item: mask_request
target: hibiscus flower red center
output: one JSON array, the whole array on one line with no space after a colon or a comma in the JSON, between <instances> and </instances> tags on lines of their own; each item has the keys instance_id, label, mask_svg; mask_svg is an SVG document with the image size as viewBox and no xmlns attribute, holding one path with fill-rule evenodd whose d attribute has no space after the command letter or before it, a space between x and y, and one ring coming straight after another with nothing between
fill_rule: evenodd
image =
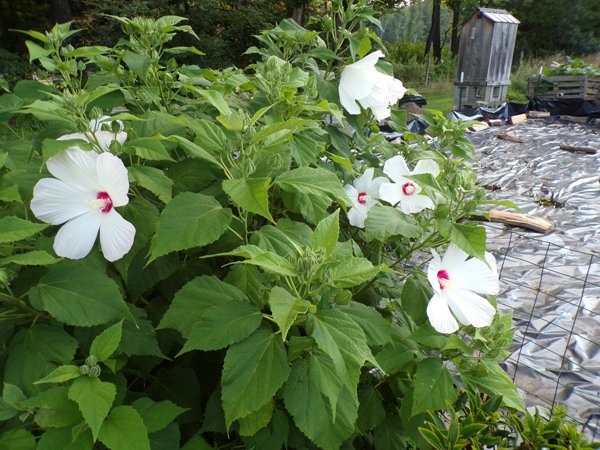
<instances>
[{"instance_id":1,"label":"hibiscus flower red center","mask_svg":"<svg viewBox=\"0 0 600 450\"><path fill-rule=\"evenodd\" d=\"M108 213L112 210L113 204L112 200L110 196L107 192L99 192L96 197L100 202L100 209L102 213Z\"/></svg>"},{"instance_id":2,"label":"hibiscus flower red center","mask_svg":"<svg viewBox=\"0 0 600 450\"><path fill-rule=\"evenodd\" d=\"M365 192L360 192L358 195L358 202L363 205L366 204L367 200L367 193Z\"/></svg>"},{"instance_id":3,"label":"hibiscus flower red center","mask_svg":"<svg viewBox=\"0 0 600 450\"><path fill-rule=\"evenodd\" d=\"M439 285L441 290L445 289L445 288L449 281L449 275L447 271L445 270L439 270L437 274L437 277Z\"/></svg>"},{"instance_id":4,"label":"hibiscus flower red center","mask_svg":"<svg viewBox=\"0 0 600 450\"><path fill-rule=\"evenodd\" d=\"M408 196L412 195L416 192L417 188L415 184L411 182L408 182L402 185L402 190L403 194Z\"/></svg>"}]
</instances>

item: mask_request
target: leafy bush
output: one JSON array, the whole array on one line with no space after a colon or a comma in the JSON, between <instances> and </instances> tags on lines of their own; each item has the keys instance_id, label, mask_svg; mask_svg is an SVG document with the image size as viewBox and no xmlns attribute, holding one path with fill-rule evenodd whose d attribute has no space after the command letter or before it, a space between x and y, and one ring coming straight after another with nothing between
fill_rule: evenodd
<instances>
[{"instance_id":1,"label":"leafy bush","mask_svg":"<svg viewBox=\"0 0 600 450\"><path fill-rule=\"evenodd\" d=\"M600 76L600 68L599 68L587 63L580 59L573 59L566 57L566 62L561 63L553 61L549 68L548 68L543 71L544 75L548 76L571 75L580 75L593 77L596 76Z\"/></svg>"},{"instance_id":2,"label":"leafy bush","mask_svg":"<svg viewBox=\"0 0 600 450\"><path fill-rule=\"evenodd\" d=\"M44 84L25 79L0 98L0 118L18 117L29 133L22 136L8 124L0 155L0 285L3 388L0 404L0 443L9 448L43 450L60 448L128 450L214 448L430 448L418 429L437 422L437 412L456 402L465 391L494 396L509 410L525 409L512 383L500 366L512 337L510 316L495 311L493 296L499 289L494 259L486 250L485 228L469 222L484 199L468 161L474 148L465 135L466 125L434 112L426 116L433 141L407 133L402 113L389 109L389 101L405 90L371 51L379 38L359 23L377 23L369 0L335 1L334 16L319 17L319 31L309 31L288 20L261 35L260 45L250 50L260 59L246 71L230 68L215 70L179 64L173 55L200 53L196 48L174 45L175 34L196 35L182 17L140 18L114 17L127 37L111 47L98 45L75 47L64 42L78 32L61 24L46 33L28 32L31 56L46 72ZM380 132L372 114L389 119L387 124L413 141L390 145ZM435 252L427 273L417 263L448 244L443 260ZM491 295L491 302L472 291ZM477 281L465 281L475 270Z\"/></svg>"},{"instance_id":3,"label":"leafy bush","mask_svg":"<svg viewBox=\"0 0 600 450\"><path fill-rule=\"evenodd\" d=\"M9 86L13 86L18 80L25 78L30 78L35 69L32 65L27 62L27 60L16 54L10 52L4 49L0 48L0 78L4 78L8 83Z\"/></svg>"}]
</instances>

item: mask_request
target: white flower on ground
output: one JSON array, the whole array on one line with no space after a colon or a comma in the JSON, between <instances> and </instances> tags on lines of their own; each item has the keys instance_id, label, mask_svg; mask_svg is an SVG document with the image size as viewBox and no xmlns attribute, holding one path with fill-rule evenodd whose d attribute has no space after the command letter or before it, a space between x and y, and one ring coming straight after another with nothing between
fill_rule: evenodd
<instances>
[{"instance_id":1,"label":"white flower on ground","mask_svg":"<svg viewBox=\"0 0 600 450\"><path fill-rule=\"evenodd\" d=\"M499 291L499 282L495 259L490 253L486 252L485 257L487 264L476 258L467 259L468 255L454 244L450 244L442 260L434 250L433 259L429 264L427 273L428 279L434 291L434 295L429 302L427 308L427 313L430 323L438 332L447 334L455 332L459 326L458 322L478 328L488 326L492 323L496 310L489 301L477 294L496 295Z\"/></svg>"},{"instance_id":2,"label":"white flower on ground","mask_svg":"<svg viewBox=\"0 0 600 450\"><path fill-rule=\"evenodd\" d=\"M353 181L352 185L348 184L343 187L352 202L352 206L348 212L348 218L351 225L364 229L364 223L368 212L371 207L376 204L379 197L379 189L382 182L387 181L386 177L378 177L373 180L374 168L368 168L363 175Z\"/></svg>"},{"instance_id":3,"label":"white flower on ground","mask_svg":"<svg viewBox=\"0 0 600 450\"><path fill-rule=\"evenodd\" d=\"M419 195L422 189L417 183L406 177L412 175L430 173L434 178L439 174L440 170L438 164L432 160L420 160L413 171L410 171L403 157L399 155L391 158L385 162L383 171L394 183L382 183L380 190L380 198L385 201L393 205L399 204L399 208L406 214L417 213L427 208L433 209L435 206L431 199L425 195Z\"/></svg>"},{"instance_id":4,"label":"white flower on ground","mask_svg":"<svg viewBox=\"0 0 600 450\"><path fill-rule=\"evenodd\" d=\"M131 249L135 234L135 227L123 218L114 208L128 204L129 183L127 170L120 159L109 153L99 154L73 147L47 160L48 171L56 178L43 178L34 187L31 210L39 220L54 225L64 224L57 233L54 243L54 249L57 255L72 259L83 259L90 251L99 232L102 251L106 260L113 261L119 259Z\"/></svg>"},{"instance_id":5,"label":"white flower on ground","mask_svg":"<svg viewBox=\"0 0 600 450\"><path fill-rule=\"evenodd\" d=\"M403 97L406 91L401 81L378 71L375 66L379 58L384 57L382 51L376 51L356 62L345 67L342 72L339 87L340 102L349 113L355 115L360 113L360 108L356 102L360 103L364 109L370 108L377 119L382 120L389 117L391 113L390 105L394 104Z\"/></svg>"},{"instance_id":6,"label":"white flower on ground","mask_svg":"<svg viewBox=\"0 0 600 450\"><path fill-rule=\"evenodd\" d=\"M127 134L124 130L124 123L120 120L113 121L110 116L101 116L100 118L91 120L89 126L89 131L86 133L74 133L61 136L56 140L69 140L80 139L97 146L99 150L107 152L112 142L117 140L121 145L127 140ZM112 131L112 123L115 122L118 124L118 131Z\"/></svg>"}]
</instances>

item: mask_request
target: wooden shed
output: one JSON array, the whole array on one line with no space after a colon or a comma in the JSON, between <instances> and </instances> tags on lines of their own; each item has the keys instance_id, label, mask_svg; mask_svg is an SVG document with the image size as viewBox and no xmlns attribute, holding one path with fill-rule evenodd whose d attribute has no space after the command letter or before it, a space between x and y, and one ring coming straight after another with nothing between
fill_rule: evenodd
<instances>
[{"instance_id":1,"label":"wooden shed","mask_svg":"<svg viewBox=\"0 0 600 450\"><path fill-rule=\"evenodd\" d=\"M454 103L459 108L483 106L490 107L497 107L505 101L510 81L510 75L517 30L519 21L505 10L485 8L478 8L463 24L461 34L458 61L458 70L455 88Z\"/></svg>"}]
</instances>

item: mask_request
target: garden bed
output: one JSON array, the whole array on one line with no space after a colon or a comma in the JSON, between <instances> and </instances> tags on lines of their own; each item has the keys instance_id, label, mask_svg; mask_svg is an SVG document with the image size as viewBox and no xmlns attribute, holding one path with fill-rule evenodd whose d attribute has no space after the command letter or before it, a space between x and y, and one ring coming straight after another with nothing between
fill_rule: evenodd
<instances>
[{"instance_id":1,"label":"garden bed","mask_svg":"<svg viewBox=\"0 0 600 450\"><path fill-rule=\"evenodd\" d=\"M537 76L529 78L528 83L528 95L530 98L535 97L548 100L559 99L573 99L600 100L600 77L596 76L592 77L583 75L567 76Z\"/></svg>"}]
</instances>

